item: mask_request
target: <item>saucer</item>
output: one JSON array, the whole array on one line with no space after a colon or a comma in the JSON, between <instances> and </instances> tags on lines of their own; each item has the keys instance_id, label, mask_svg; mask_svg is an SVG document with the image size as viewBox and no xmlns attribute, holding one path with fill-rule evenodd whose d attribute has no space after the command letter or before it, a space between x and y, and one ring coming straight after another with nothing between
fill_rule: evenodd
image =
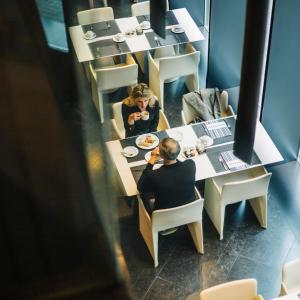
<instances>
[{"instance_id":1,"label":"saucer","mask_svg":"<svg viewBox=\"0 0 300 300\"><path fill-rule=\"evenodd\" d=\"M149 21L144 21L140 23L139 26L144 30L150 29L151 27L151 25Z\"/></svg>"},{"instance_id":2,"label":"saucer","mask_svg":"<svg viewBox=\"0 0 300 300\"><path fill-rule=\"evenodd\" d=\"M89 40L94 39L96 37L96 33L92 31L88 31L83 35L84 39Z\"/></svg>"},{"instance_id":3,"label":"saucer","mask_svg":"<svg viewBox=\"0 0 300 300\"><path fill-rule=\"evenodd\" d=\"M186 30L182 27L178 25L176 25L172 27L171 30L173 33L184 33L185 31Z\"/></svg>"},{"instance_id":4,"label":"saucer","mask_svg":"<svg viewBox=\"0 0 300 300\"><path fill-rule=\"evenodd\" d=\"M126 157L130 157L128 158L134 157L138 155L139 151L136 147L132 146L129 146L124 148L122 154Z\"/></svg>"},{"instance_id":5,"label":"saucer","mask_svg":"<svg viewBox=\"0 0 300 300\"><path fill-rule=\"evenodd\" d=\"M125 37L122 35L118 35L118 34L114 36L112 37L114 38L112 38L114 42L120 43L125 41Z\"/></svg>"},{"instance_id":6,"label":"saucer","mask_svg":"<svg viewBox=\"0 0 300 300\"><path fill-rule=\"evenodd\" d=\"M206 135L204 135L200 137L199 140L201 140L201 141L205 147L209 147L209 146L213 145L214 142L212 138Z\"/></svg>"}]
</instances>

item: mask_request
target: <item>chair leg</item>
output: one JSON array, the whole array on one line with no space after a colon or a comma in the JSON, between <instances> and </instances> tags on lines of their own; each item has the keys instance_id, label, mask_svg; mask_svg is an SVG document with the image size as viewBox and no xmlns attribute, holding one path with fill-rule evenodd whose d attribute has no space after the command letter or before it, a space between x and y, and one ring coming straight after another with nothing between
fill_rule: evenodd
<instances>
[{"instance_id":1,"label":"chair leg","mask_svg":"<svg viewBox=\"0 0 300 300\"><path fill-rule=\"evenodd\" d=\"M101 93L98 89L98 106L100 118L101 125L102 124L104 123L104 115L103 100L103 96L102 91Z\"/></svg>"},{"instance_id":2,"label":"chair leg","mask_svg":"<svg viewBox=\"0 0 300 300\"><path fill-rule=\"evenodd\" d=\"M89 62L84 62L83 64L86 76L89 82L91 81L90 74L89 66Z\"/></svg>"},{"instance_id":3,"label":"chair leg","mask_svg":"<svg viewBox=\"0 0 300 300\"><path fill-rule=\"evenodd\" d=\"M258 197L257 198L249 199L250 204L262 228L267 228L267 195L264 196Z\"/></svg>"},{"instance_id":4,"label":"chair leg","mask_svg":"<svg viewBox=\"0 0 300 300\"><path fill-rule=\"evenodd\" d=\"M153 243L153 251L154 267L156 268L158 265L158 232L154 231L152 231Z\"/></svg>"},{"instance_id":5,"label":"chair leg","mask_svg":"<svg viewBox=\"0 0 300 300\"><path fill-rule=\"evenodd\" d=\"M185 83L189 91L191 92L199 89L199 78L198 73L193 73L195 74L188 75L186 76Z\"/></svg>"},{"instance_id":6,"label":"chair leg","mask_svg":"<svg viewBox=\"0 0 300 300\"><path fill-rule=\"evenodd\" d=\"M192 237L197 250L197 252L202 254L204 253L203 238L202 220L188 224L188 228Z\"/></svg>"},{"instance_id":7,"label":"chair leg","mask_svg":"<svg viewBox=\"0 0 300 300\"><path fill-rule=\"evenodd\" d=\"M224 216L225 218L225 208L224 204L220 201L220 197L218 193L215 189L213 184L212 179L207 179L205 183L205 186L204 207L209 217L220 235L220 240L224 239L223 238Z\"/></svg>"},{"instance_id":8,"label":"chair leg","mask_svg":"<svg viewBox=\"0 0 300 300\"><path fill-rule=\"evenodd\" d=\"M160 106L162 111L164 111L164 81L160 80L159 93L159 100Z\"/></svg>"}]
</instances>

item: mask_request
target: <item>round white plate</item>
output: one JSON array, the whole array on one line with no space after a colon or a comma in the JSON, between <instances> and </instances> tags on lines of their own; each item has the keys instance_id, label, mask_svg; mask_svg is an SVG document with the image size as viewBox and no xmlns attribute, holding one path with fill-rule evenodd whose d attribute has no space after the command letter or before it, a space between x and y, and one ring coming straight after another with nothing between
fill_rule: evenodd
<instances>
[{"instance_id":1,"label":"round white plate","mask_svg":"<svg viewBox=\"0 0 300 300\"><path fill-rule=\"evenodd\" d=\"M119 35L120 38L118 38L115 36L117 35L113 36L113 41L119 43L124 42L125 41L125 37L123 35Z\"/></svg>"},{"instance_id":2,"label":"round white plate","mask_svg":"<svg viewBox=\"0 0 300 300\"><path fill-rule=\"evenodd\" d=\"M183 27L176 25L172 27L171 30L173 33L184 33L185 31L185 29Z\"/></svg>"},{"instance_id":3,"label":"round white plate","mask_svg":"<svg viewBox=\"0 0 300 300\"><path fill-rule=\"evenodd\" d=\"M183 140L183 136L182 132L175 130L171 130L173 131L168 132L169 137L174 139L175 140L179 142Z\"/></svg>"},{"instance_id":4,"label":"round white plate","mask_svg":"<svg viewBox=\"0 0 300 300\"><path fill-rule=\"evenodd\" d=\"M150 160L151 154L152 151L148 151L145 155L144 157L147 162Z\"/></svg>"},{"instance_id":5,"label":"round white plate","mask_svg":"<svg viewBox=\"0 0 300 300\"><path fill-rule=\"evenodd\" d=\"M157 136L153 134L149 133L147 134L145 134L138 136L135 142L138 147L142 149L148 150L153 149L158 146L159 142L159 140ZM146 139L147 137L151 137L153 139L153 143L146 146L142 144Z\"/></svg>"},{"instance_id":6,"label":"round white plate","mask_svg":"<svg viewBox=\"0 0 300 300\"><path fill-rule=\"evenodd\" d=\"M139 26L144 30L150 29L151 27L151 25L149 21L144 21L140 23Z\"/></svg>"},{"instance_id":7,"label":"round white plate","mask_svg":"<svg viewBox=\"0 0 300 300\"><path fill-rule=\"evenodd\" d=\"M206 135L204 135L199 138L204 145L205 147L209 147L209 146L213 145L214 142L212 138Z\"/></svg>"},{"instance_id":8,"label":"round white plate","mask_svg":"<svg viewBox=\"0 0 300 300\"><path fill-rule=\"evenodd\" d=\"M92 31L88 31L83 35L84 39L89 40L94 39L96 37L96 33Z\"/></svg>"},{"instance_id":9,"label":"round white plate","mask_svg":"<svg viewBox=\"0 0 300 300\"><path fill-rule=\"evenodd\" d=\"M124 148L122 154L126 157L130 157L128 158L134 157L138 155L139 151L136 147L132 146L129 146Z\"/></svg>"}]
</instances>

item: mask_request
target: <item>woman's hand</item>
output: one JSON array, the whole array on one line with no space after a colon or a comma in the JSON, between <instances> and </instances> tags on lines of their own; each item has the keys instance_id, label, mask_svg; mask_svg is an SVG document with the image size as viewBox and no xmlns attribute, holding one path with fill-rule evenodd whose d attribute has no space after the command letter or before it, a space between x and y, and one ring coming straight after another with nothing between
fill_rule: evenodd
<instances>
[{"instance_id":1,"label":"woman's hand","mask_svg":"<svg viewBox=\"0 0 300 300\"><path fill-rule=\"evenodd\" d=\"M130 114L128 118L128 123L129 125L133 125L135 121L139 120L141 118L141 114L140 112L136 112L131 114Z\"/></svg>"}]
</instances>

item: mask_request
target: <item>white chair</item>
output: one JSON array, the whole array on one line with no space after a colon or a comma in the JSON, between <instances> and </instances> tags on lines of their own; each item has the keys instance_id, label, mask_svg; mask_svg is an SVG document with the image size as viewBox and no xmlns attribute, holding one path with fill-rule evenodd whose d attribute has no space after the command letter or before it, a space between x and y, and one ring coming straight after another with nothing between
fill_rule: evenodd
<instances>
[{"instance_id":1,"label":"white chair","mask_svg":"<svg viewBox=\"0 0 300 300\"><path fill-rule=\"evenodd\" d=\"M114 13L112 7L103 7L99 8L95 8L77 12L77 17L79 25L86 25L95 23L100 22L112 20L114 19Z\"/></svg>"},{"instance_id":2,"label":"white chair","mask_svg":"<svg viewBox=\"0 0 300 300\"><path fill-rule=\"evenodd\" d=\"M131 5L131 10L132 16L149 15L150 13L150 1L145 1L137 3ZM168 12L169 8L169 4L168 0L166 0L166 9Z\"/></svg>"},{"instance_id":3,"label":"white chair","mask_svg":"<svg viewBox=\"0 0 300 300\"><path fill-rule=\"evenodd\" d=\"M193 121L198 115L198 114L193 107L186 102L184 96L182 99L182 108L181 115L182 123L183 125L187 125ZM231 106L232 105L228 105L228 95L227 91L224 90L220 95L221 116L222 117L234 116L234 112Z\"/></svg>"},{"instance_id":4,"label":"white chair","mask_svg":"<svg viewBox=\"0 0 300 300\"><path fill-rule=\"evenodd\" d=\"M238 280L225 283L206 289L200 292L200 300L263 300L262 296L257 294L257 281L254 279L241 279L243 280Z\"/></svg>"},{"instance_id":5,"label":"white chair","mask_svg":"<svg viewBox=\"0 0 300 300\"><path fill-rule=\"evenodd\" d=\"M137 84L138 72L138 67L133 58L130 54L127 54L126 64L122 64L105 67L104 68L94 69L93 64L89 63L90 70L91 74L92 96L93 101L100 116L101 123L105 122L104 121L103 100L103 94L108 92L113 89L132 85Z\"/></svg>"},{"instance_id":6,"label":"white chair","mask_svg":"<svg viewBox=\"0 0 300 300\"><path fill-rule=\"evenodd\" d=\"M150 87L158 97L160 103L160 107L164 110L164 83L169 79L180 76L186 76L186 84L189 91L193 91L199 89L199 84L198 67L200 60L200 52L195 50L191 44L187 44L186 49L186 54L179 55L167 57L163 57L158 59L154 59L150 53L148 53L149 71L149 85Z\"/></svg>"},{"instance_id":7,"label":"white chair","mask_svg":"<svg viewBox=\"0 0 300 300\"><path fill-rule=\"evenodd\" d=\"M154 261L154 266L158 267L158 232L168 229L187 224L198 253L204 253L203 241L202 222L203 199L196 188L197 200L185 205L179 206L174 208L157 210L153 211L151 218L144 206L143 202L138 195L139 213L139 228L152 257Z\"/></svg>"},{"instance_id":8,"label":"white chair","mask_svg":"<svg viewBox=\"0 0 300 300\"><path fill-rule=\"evenodd\" d=\"M223 232L225 212L226 205L239 202L243 200L249 199L252 208L261 226L267 229L267 195L269 182L272 174L267 172L263 167L259 167L212 178L206 180L205 185L205 201L204 206L210 218L220 235L220 240L223 240Z\"/></svg>"},{"instance_id":9,"label":"white chair","mask_svg":"<svg viewBox=\"0 0 300 300\"><path fill-rule=\"evenodd\" d=\"M296 293L299 294L300 292L300 258L297 259L285 264L283 267L282 272L281 291L281 295L284 295Z\"/></svg>"},{"instance_id":10,"label":"white chair","mask_svg":"<svg viewBox=\"0 0 300 300\"><path fill-rule=\"evenodd\" d=\"M95 8L87 10L77 12L77 17L79 25L86 25L95 23L99 22L112 20L114 19L114 15L113 10L111 7L106 7L102 8ZM110 65L114 65L114 61L112 57L109 57L105 58L101 58L96 60L99 66L103 67L106 66ZM83 64L87 78L90 81L91 78L89 68L89 64L88 62L84 62Z\"/></svg>"},{"instance_id":11,"label":"white chair","mask_svg":"<svg viewBox=\"0 0 300 300\"><path fill-rule=\"evenodd\" d=\"M121 102L117 102L112 105L113 113L112 125L115 131L119 138L120 139L124 139L125 137L125 131L122 114L122 100ZM160 110L159 115L159 121L157 129L157 131L162 131L170 128L169 122L168 121L165 115L162 110Z\"/></svg>"}]
</instances>

